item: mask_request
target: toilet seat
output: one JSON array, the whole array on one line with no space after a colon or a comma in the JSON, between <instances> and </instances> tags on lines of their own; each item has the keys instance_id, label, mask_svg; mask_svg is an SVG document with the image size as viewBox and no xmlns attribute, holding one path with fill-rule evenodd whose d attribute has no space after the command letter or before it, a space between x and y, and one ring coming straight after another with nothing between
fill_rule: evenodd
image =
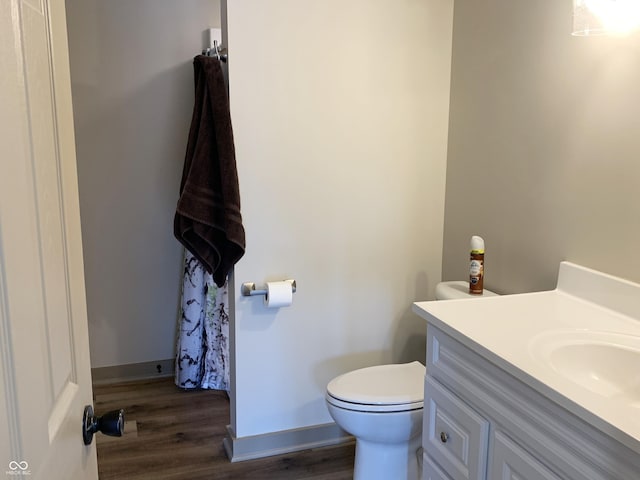
<instances>
[{"instance_id":1,"label":"toilet seat","mask_svg":"<svg viewBox=\"0 0 640 480\"><path fill-rule=\"evenodd\" d=\"M369 412L395 412L412 410L423 408L424 393L423 391L425 367L418 361L410 363L400 364L382 365L364 368L346 373L335 378L328 384L326 398L329 403L338 407L356 411Z\"/></svg>"},{"instance_id":2,"label":"toilet seat","mask_svg":"<svg viewBox=\"0 0 640 480\"><path fill-rule=\"evenodd\" d=\"M383 413L401 412L419 409L423 409L424 402L422 401L403 404L363 404L343 401L331 396L329 393L326 397L327 402L334 406L348 410L351 410L360 412Z\"/></svg>"}]
</instances>

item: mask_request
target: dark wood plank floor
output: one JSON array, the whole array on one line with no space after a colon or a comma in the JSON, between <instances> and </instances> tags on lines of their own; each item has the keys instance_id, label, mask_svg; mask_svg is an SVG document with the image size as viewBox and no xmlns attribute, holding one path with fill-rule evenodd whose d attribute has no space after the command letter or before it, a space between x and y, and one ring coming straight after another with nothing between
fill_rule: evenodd
<instances>
[{"instance_id":1,"label":"dark wood plank floor","mask_svg":"<svg viewBox=\"0 0 640 480\"><path fill-rule=\"evenodd\" d=\"M222 445L229 419L229 402L225 393L216 391L186 391L178 389L170 378L94 387L95 409L98 415L122 407L125 411L125 435L120 438L107 437L101 434L97 435L98 460L100 480L158 480L261 479L286 480L293 479L344 480L353 479L354 444L350 444L307 450L290 454L242 462L231 463L227 458Z\"/></svg>"}]
</instances>

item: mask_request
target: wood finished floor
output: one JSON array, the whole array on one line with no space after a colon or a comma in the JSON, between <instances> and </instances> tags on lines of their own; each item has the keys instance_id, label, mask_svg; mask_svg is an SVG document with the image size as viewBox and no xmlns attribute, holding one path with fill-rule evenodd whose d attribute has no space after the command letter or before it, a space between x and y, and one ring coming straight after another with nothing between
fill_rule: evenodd
<instances>
[{"instance_id":1,"label":"wood finished floor","mask_svg":"<svg viewBox=\"0 0 640 480\"><path fill-rule=\"evenodd\" d=\"M222 445L229 419L229 402L224 392L206 390L186 391L178 389L173 383L172 378L109 385L94 386L95 408L98 415L120 408L125 410L125 435L119 439L97 434L99 480L159 480L260 479L287 480L292 479L351 480L353 473L354 445L350 444L307 450L290 454L242 462L230 463Z\"/></svg>"}]
</instances>

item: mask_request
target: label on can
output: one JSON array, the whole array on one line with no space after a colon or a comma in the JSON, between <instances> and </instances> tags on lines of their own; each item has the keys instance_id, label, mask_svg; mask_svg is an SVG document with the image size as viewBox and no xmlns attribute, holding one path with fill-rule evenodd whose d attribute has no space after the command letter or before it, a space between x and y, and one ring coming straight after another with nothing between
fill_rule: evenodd
<instances>
[{"instance_id":1,"label":"label on can","mask_svg":"<svg viewBox=\"0 0 640 480\"><path fill-rule=\"evenodd\" d=\"M482 272L483 262L480 260L471 260L470 265L470 274L472 277L476 277L480 275Z\"/></svg>"}]
</instances>

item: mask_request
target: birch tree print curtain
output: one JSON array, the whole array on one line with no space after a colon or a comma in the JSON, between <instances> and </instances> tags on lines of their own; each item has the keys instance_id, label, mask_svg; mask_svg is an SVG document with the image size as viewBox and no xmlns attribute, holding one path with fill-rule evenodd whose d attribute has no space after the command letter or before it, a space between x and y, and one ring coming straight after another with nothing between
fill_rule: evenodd
<instances>
[{"instance_id":1,"label":"birch tree print curtain","mask_svg":"<svg viewBox=\"0 0 640 480\"><path fill-rule=\"evenodd\" d=\"M218 287L213 280L212 275L208 274L199 262L189 251L185 249L181 307L178 321L179 327L177 346L175 380L177 386L187 389L199 388L223 390L229 391L229 332L228 287L226 282L223 287Z\"/></svg>"}]
</instances>

